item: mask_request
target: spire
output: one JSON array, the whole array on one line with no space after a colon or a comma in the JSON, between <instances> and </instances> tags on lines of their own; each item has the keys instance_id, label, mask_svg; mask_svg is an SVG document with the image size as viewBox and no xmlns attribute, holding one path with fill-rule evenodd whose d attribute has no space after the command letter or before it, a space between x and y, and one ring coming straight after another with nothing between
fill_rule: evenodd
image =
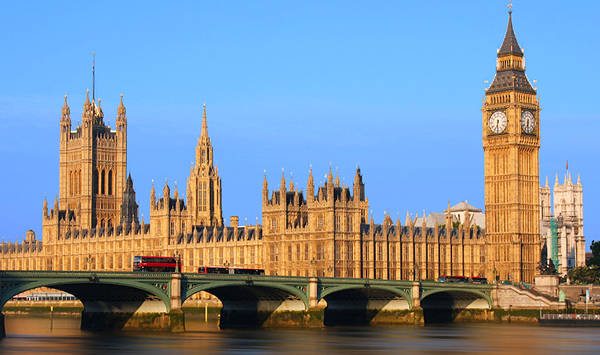
<instances>
[{"instance_id":1,"label":"spire","mask_svg":"<svg viewBox=\"0 0 600 355\"><path fill-rule=\"evenodd\" d=\"M283 167L282 169L282 175L280 187L281 189L285 189L286 183L284 171Z\"/></svg>"},{"instance_id":2,"label":"spire","mask_svg":"<svg viewBox=\"0 0 600 355\"><path fill-rule=\"evenodd\" d=\"M556 173L555 178L555 186L560 184L559 183L558 173Z\"/></svg>"},{"instance_id":3,"label":"spire","mask_svg":"<svg viewBox=\"0 0 600 355\"><path fill-rule=\"evenodd\" d=\"M571 174L572 173L568 172L568 183L571 184L572 184Z\"/></svg>"},{"instance_id":4,"label":"spire","mask_svg":"<svg viewBox=\"0 0 600 355\"><path fill-rule=\"evenodd\" d=\"M125 120L126 113L126 109L123 103L123 94L121 94L120 97L120 103L118 107L117 114L117 120Z\"/></svg>"},{"instance_id":5,"label":"spire","mask_svg":"<svg viewBox=\"0 0 600 355\"><path fill-rule=\"evenodd\" d=\"M156 200L156 194L154 184L154 179L152 179L151 196L150 195L151 201L151 205L153 208Z\"/></svg>"},{"instance_id":6,"label":"spire","mask_svg":"<svg viewBox=\"0 0 600 355\"><path fill-rule=\"evenodd\" d=\"M131 176L131 174L129 173L126 184L125 192L133 192L133 182Z\"/></svg>"},{"instance_id":7,"label":"spire","mask_svg":"<svg viewBox=\"0 0 600 355\"><path fill-rule=\"evenodd\" d=\"M70 121L70 109L67 102L67 96L65 93L64 98L64 104L62 108L62 116L61 120L68 121Z\"/></svg>"},{"instance_id":8,"label":"spire","mask_svg":"<svg viewBox=\"0 0 600 355\"><path fill-rule=\"evenodd\" d=\"M500 49L498 53L498 57L506 55L513 55L523 57L523 52L519 46L513 29L512 20L512 10L509 10L509 19L507 28L504 40Z\"/></svg>"},{"instance_id":9,"label":"spire","mask_svg":"<svg viewBox=\"0 0 600 355\"><path fill-rule=\"evenodd\" d=\"M102 119L104 117L103 112L101 108L101 100L99 97L98 101L98 105L96 109L96 116Z\"/></svg>"},{"instance_id":10,"label":"spire","mask_svg":"<svg viewBox=\"0 0 600 355\"><path fill-rule=\"evenodd\" d=\"M266 174L266 169L265 171L263 183L263 190L268 190L268 184Z\"/></svg>"},{"instance_id":11,"label":"spire","mask_svg":"<svg viewBox=\"0 0 600 355\"><path fill-rule=\"evenodd\" d=\"M546 175L545 183L545 187L549 187L548 178Z\"/></svg>"},{"instance_id":12,"label":"spire","mask_svg":"<svg viewBox=\"0 0 600 355\"><path fill-rule=\"evenodd\" d=\"M294 186L295 188L293 180L293 175L291 175L290 178L289 191L294 191Z\"/></svg>"},{"instance_id":13,"label":"spire","mask_svg":"<svg viewBox=\"0 0 600 355\"><path fill-rule=\"evenodd\" d=\"M314 180L312 172L312 168L309 169L309 174L307 186L308 190L313 189L314 189Z\"/></svg>"},{"instance_id":14,"label":"spire","mask_svg":"<svg viewBox=\"0 0 600 355\"><path fill-rule=\"evenodd\" d=\"M91 104L89 98L89 89L87 89L86 92L86 99L83 106L84 110L84 112L88 110L90 108Z\"/></svg>"},{"instance_id":15,"label":"spire","mask_svg":"<svg viewBox=\"0 0 600 355\"><path fill-rule=\"evenodd\" d=\"M409 211L408 213L408 209L406 213L405 225L409 226L407 225L409 225L411 221Z\"/></svg>"},{"instance_id":16,"label":"spire","mask_svg":"<svg viewBox=\"0 0 600 355\"><path fill-rule=\"evenodd\" d=\"M206 104L204 104L203 107L203 114L202 121L201 136L204 137L208 137L207 129L207 125L206 108Z\"/></svg>"},{"instance_id":17,"label":"spire","mask_svg":"<svg viewBox=\"0 0 600 355\"><path fill-rule=\"evenodd\" d=\"M577 185L581 185L581 180L579 172L578 174L577 181Z\"/></svg>"},{"instance_id":18,"label":"spire","mask_svg":"<svg viewBox=\"0 0 600 355\"><path fill-rule=\"evenodd\" d=\"M169 180L165 179L165 185L163 189L163 199L164 197L166 202L168 205L168 200L165 198L170 198L170 189L168 185L168 181Z\"/></svg>"},{"instance_id":19,"label":"spire","mask_svg":"<svg viewBox=\"0 0 600 355\"><path fill-rule=\"evenodd\" d=\"M328 180L328 184L331 186L333 186L333 176L331 166L329 167Z\"/></svg>"},{"instance_id":20,"label":"spire","mask_svg":"<svg viewBox=\"0 0 600 355\"><path fill-rule=\"evenodd\" d=\"M335 185L335 187L339 187L340 185L340 180L336 169Z\"/></svg>"}]
</instances>

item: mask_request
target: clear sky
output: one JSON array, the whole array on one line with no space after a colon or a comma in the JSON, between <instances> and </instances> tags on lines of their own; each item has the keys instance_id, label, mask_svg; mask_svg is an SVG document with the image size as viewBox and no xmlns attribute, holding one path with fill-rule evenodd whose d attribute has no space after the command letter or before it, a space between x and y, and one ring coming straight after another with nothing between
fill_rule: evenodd
<instances>
[{"instance_id":1,"label":"clear sky","mask_svg":"<svg viewBox=\"0 0 600 355\"><path fill-rule=\"evenodd\" d=\"M91 57L96 52L96 96L101 98L106 122L114 127L119 94L123 93L128 117L128 168L133 175L140 211L148 222L151 181L161 192L165 178L177 182L183 194L201 124L201 104L207 103L208 125L223 186L224 219L235 214L253 224L260 216L263 172L266 168L270 188L278 187L283 167L288 181L292 172L296 185L305 188L310 163L319 184L331 165L349 185L357 163L363 172L367 195L377 223L381 221L385 210L404 221L405 213L440 212L450 203L466 200L483 209L484 196L481 104L487 80L492 81L495 71L496 49L500 47L507 25L507 1L244 1L136 2L110 1L44 2L14 1L3 3L0 13L0 159L0 239L21 241L28 228L41 235L42 199L47 195L50 205L58 192L59 122L64 93L68 94L74 126L79 121L86 88L92 88ZM598 87L599 25L600 2L593 1L514 0L513 23L520 46L525 49L528 78L536 79L542 107L540 165L541 184L548 175L552 185L555 173L564 174L567 159L574 179L580 172L584 189L585 231L587 242L599 238L600 189Z\"/></svg>"}]
</instances>

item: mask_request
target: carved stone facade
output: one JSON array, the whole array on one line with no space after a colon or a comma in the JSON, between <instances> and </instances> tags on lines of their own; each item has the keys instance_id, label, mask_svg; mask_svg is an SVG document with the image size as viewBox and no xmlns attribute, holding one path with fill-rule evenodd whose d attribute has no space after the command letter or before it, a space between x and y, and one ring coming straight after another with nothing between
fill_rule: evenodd
<instances>
[{"instance_id":1,"label":"carved stone facade","mask_svg":"<svg viewBox=\"0 0 600 355\"><path fill-rule=\"evenodd\" d=\"M536 91L531 85L525 74L525 61L513 30L511 12L505 37L498 54L495 79L487 90L482 110L483 114L483 145L484 153L486 237L488 242L486 276L490 278L496 276L504 280L533 282L540 257L539 163L540 131L540 108Z\"/></svg>"},{"instance_id":2,"label":"carved stone facade","mask_svg":"<svg viewBox=\"0 0 600 355\"><path fill-rule=\"evenodd\" d=\"M115 132L104 124L102 109L86 99L83 109L81 126L71 130L70 110L65 100L60 123L60 199L56 199L51 210L44 199L42 244L31 231L22 243L3 243L0 247L0 268L20 270L131 270L133 255L181 255L183 272L196 272L199 266L226 266L264 268L268 274L308 276L312 275L393 279L435 279L442 275L484 276L517 281L532 281L540 256L538 178L539 123L528 133L524 133L519 119L525 111L532 113L535 122L539 122L539 102L524 73L524 61L509 20L507 34L498 55L497 76L487 92L483 108L485 171L486 230L477 225L469 209L455 213L449 208L442 218L434 218L429 225L426 219L407 218L405 224L394 223L388 215L381 224L376 224L368 214L369 206L361 171L357 169L352 187L346 186L330 171L325 185L316 187L310 170L305 194L283 178L278 190L270 192L265 176L262 193L262 226L239 226L237 217L231 217L231 227L224 226L222 214L221 183L217 167L213 165L213 149L207 130L206 107L203 111L201 131L195 152L195 163L190 169L185 196L181 196L176 185L173 193L166 182L159 197L153 184L150 194L150 224L138 219L132 179L126 181L127 125L126 112L122 99L117 111L117 126ZM493 132L489 126L489 117L500 110L508 121L502 132Z\"/></svg>"}]
</instances>

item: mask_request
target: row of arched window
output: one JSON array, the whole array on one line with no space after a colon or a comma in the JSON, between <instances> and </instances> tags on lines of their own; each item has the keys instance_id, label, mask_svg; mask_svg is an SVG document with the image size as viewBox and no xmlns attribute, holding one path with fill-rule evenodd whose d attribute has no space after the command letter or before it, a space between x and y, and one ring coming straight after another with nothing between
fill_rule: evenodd
<instances>
[{"instance_id":1,"label":"row of arched window","mask_svg":"<svg viewBox=\"0 0 600 355\"><path fill-rule=\"evenodd\" d=\"M73 171L70 171L69 174L69 189L68 187L69 195L72 196L81 194L81 170L77 170Z\"/></svg>"},{"instance_id":2,"label":"row of arched window","mask_svg":"<svg viewBox=\"0 0 600 355\"><path fill-rule=\"evenodd\" d=\"M102 195L113 195L114 187L114 183L113 172L112 170L108 170L103 169L100 171L96 168L95 174L97 185L96 193Z\"/></svg>"}]
</instances>

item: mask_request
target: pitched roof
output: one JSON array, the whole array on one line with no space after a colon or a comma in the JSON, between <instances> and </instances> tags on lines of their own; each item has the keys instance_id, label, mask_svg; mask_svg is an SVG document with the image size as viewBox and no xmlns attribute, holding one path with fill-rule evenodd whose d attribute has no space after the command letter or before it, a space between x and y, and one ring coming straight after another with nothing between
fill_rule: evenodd
<instances>
[{"instance_id":1,"label":"pitched roof","mask_svg":"<svg viewBox=\"0 0 600 355\"><path fill-rule=\"evenodd\" d=\"M466 201L463 201L451 207L450 208L450 212L458 212L467 210L470 212L482 212L482 210L475 207L471 205Z\"/></svg>"},{"instance_id":2,"label":"pitched roof","mask_svg":"<svg viewBox=\"0 0 600 355\"><path fill-rule=\"evenodd\" d=\"M514 90L529 93L536 94L536 92L531 85L527 77L523 71L513 70L498 71L490 87L486 90L486 94L489 94L497 92Z\"/></svg>"},{"instance_id":3,"label":"pitched roof","mask_svg":"<svg viewBox=\"0 0 600 355\"><path fill-rule=\"evenodd\" d=\"M509 19L507 28L504 40L500 49L497 56L510 55L523 56L523 52L519 46L513 29L512 20L512 11L509 11Z\"/></svg>"}]
</instances>

